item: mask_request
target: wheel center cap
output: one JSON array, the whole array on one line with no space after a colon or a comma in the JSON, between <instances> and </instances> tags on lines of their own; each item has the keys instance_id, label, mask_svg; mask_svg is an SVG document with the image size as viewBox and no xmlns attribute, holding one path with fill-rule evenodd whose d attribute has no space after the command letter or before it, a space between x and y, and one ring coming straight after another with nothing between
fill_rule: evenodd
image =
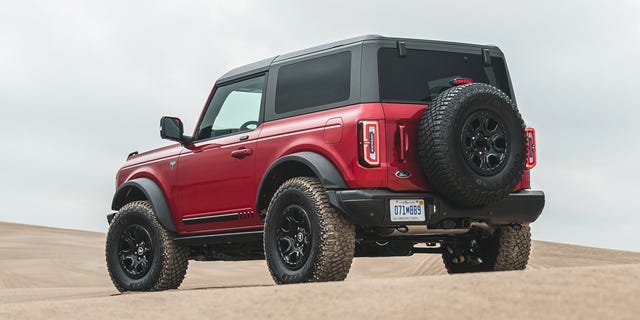
<instances>
[{"instance_id":1,"label":"wheel center cap","mask_svg":"<svg viewBox=\"0 0 640 320\"><path fill-rule=\"evenodd\" d=\"M302 242L304 240L304 236L302 232L298 232L296 235L296 239L298 242Z\"/></svg>"},{"instance_id":2,"label":"wheel center cap","mask_svg":"<svg viewBox=\"0 0 640 320\"><path fill-rule=\"evenodd\" d=\"M476 139L474 145L477 151L487 151L489 144L488 139L485 137L481 136Z\"/></svg>"},{"instance_id":3,"label":"wheel center cap","mask_svg":"<svg viewBox=\"0 0 640 320\"><path fill-rule=\"evenodd\" d=\"M144 248L142 247L138 247L136 251L137 255L141 256L142 255L144 254Z\"/></svg>"}]
</instances>

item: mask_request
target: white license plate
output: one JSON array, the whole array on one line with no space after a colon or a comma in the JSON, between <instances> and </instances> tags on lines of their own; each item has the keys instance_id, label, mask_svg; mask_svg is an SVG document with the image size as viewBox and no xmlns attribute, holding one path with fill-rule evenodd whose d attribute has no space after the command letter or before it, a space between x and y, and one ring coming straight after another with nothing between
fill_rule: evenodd
<instances>
[{"instance_id":1,"label":"white license plate","mask_svg":"<svg viewBox=\"0 0 640 320\"><path fill-rule=\"evenodd\" d=\"M390 217L392 222L420 221L425 221L426 214L425 213L425 204L424 200L420 199L390 199Z\"/></svg>"}]
</instances>

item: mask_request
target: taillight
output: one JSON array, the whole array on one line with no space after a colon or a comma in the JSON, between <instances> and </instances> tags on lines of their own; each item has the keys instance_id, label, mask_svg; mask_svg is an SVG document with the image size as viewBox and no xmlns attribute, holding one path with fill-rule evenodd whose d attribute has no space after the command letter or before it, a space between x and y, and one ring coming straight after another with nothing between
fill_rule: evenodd
<instances>
[{"instance_id":1,"label":"taillight","mask_svg":"<svg viewBox=\"0 0 640 320\"><path fill-rule=\"evenodd\" d=\"M372 121L368 120L359 122L359 155L361 164L368 167L375 167L380 166L380 157L379 126L378 121Z\"/></svg>"},{"instance_id":2,"label":"taillight","mask_svg":"<svg viewBox=\"0 0 640 320\"><path fill-rule=\"evenodd\" d=\"M473 80L469 78L456 78L450 81L450 85L454 86L466 84L472 84L473 82Z\"/></svg>"},{"instance_id":3,"label":"taillight","mask_svg":"<svg viewBox=\"0 0 640 320\"><path fill-rule=\"evenodd\" d=\"M527 151L526 168L531 169L535 166L537 162L536 145L536 137L534 128L525 128L525 134L527 142Z\"/></svg>"}]
</instances>

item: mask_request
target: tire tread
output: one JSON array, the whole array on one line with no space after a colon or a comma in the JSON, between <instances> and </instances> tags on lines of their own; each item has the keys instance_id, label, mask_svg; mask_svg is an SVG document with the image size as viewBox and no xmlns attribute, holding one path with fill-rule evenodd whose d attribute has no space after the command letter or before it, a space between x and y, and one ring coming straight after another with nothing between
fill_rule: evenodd
<instances>
[{"instance_id":1,"label":"tire tread","mask_svg":"<svg viewBox=\"0 0 640 320\"><path fill-rule=\"evenodd\" d=\"M522 138L524 142L524 122L515 104L504 92L490 85L481 83L454 86L441 93L423 114L418 126L418 152L423 170L431 185L446 198L463 206L479 206L491 204L507 196L519 183L523 173L526 151L523 146L520 151L514 154L517 165L509 167L507 175L509 181L500 186L482 187L474 183L464 183L464 173L456 168L453 158L457 155L452 155L449 145L453 128L459 120L457 116L465 106L465 101L473 96L480 96L490 99L506 101L510 105L520 127L522 131Z\"/></svg>"},{"instance_id":2,"label":"tire tread","mask_svg":"<svg viewBox=\"0 0 640 320\"><path fill-rule=\"evenodd\" d=\"M314 262L313 270L305 281L310 282L341 281L345 279L349 272L354 255L355 247L355 226L348 221L331 206L328 200L325 189L317 178L307 177L294 177L284 182L275 193L268 208L272 208L275 200L283 193L293 188L300 190L311 199L315 206L317 211L320 225L321 235L319 254ZM284 283L278 277L276 273L269 267L270 274L276 283L280 284ZM266 252L264 256L269 256Z\"/></svg>"},{"instance_id":3,"label":"tire tread","mask_svg":"<svg viewBox=\"0 0 640 320\"><path fill-rule=\"evenodd\" d=\"M190 252L188 248L177 245L174 241L171 235L159 222L153 211L153 208L148 201L134 201L123 206L118 212L112 221L108 231L110 231L117 220L131 211L136 211L144 214L148 216L152 222L152 227L159 240L162 251L161 265L159 274L153 285L147 288L143 288L142 291L159 291L178 288L184 279L188 268L188 260ZM124 292L129 290L119 284L111 269L107 267L110 278L118 291ZM118 239L108 236L107 239L105 255L108 255L109 246L117 245Z\"/></svg>"},{"instance_id":4,"label":"tire tread","mask_svg":"<svg viewBox=\"0 0 640 320\"><path fill-rule=\"evenodd\" d=\"M503 271L524 270L527 266L531 250L531 230L529 224L519 224L520 228L515 228L511 225L503 226L496 230L492 237L498 237L497 241L489 241L492 247L486 248L487 255L481 258L485 259L485 263L477 265L461 264L455 264L447 259L442 253L442 259L446 269L449 274L465 273L470 272Z\"/></svg>"}]
</instances>

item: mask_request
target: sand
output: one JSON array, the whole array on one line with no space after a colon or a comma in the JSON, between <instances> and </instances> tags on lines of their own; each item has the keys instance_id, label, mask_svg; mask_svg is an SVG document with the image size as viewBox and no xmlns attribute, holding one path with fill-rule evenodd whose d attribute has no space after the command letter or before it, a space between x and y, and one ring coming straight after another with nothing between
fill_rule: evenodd
<instances>
[{"instance_id":1,"label":"sand","mask_svg":"<svg viewBox=\"0 0 640 320\"><path fill-rule=\"evenodd\" d=\"M4 223L0 223L0 319L60 318L103 319L262 318L311 319L542 319L640 319L640 253L601 249L538 241L534 241L529 267L523 271L458 275L447 275L438 255L415 255L411 257L377 258L356 258L348 278L343 282L275 286L269 275L264 261L231 262L190 262L187 276L180 289L153 293L133 293L119 294L113 287L107 274L104 259L105 234Z\"/></svg>"}]
</instances>

